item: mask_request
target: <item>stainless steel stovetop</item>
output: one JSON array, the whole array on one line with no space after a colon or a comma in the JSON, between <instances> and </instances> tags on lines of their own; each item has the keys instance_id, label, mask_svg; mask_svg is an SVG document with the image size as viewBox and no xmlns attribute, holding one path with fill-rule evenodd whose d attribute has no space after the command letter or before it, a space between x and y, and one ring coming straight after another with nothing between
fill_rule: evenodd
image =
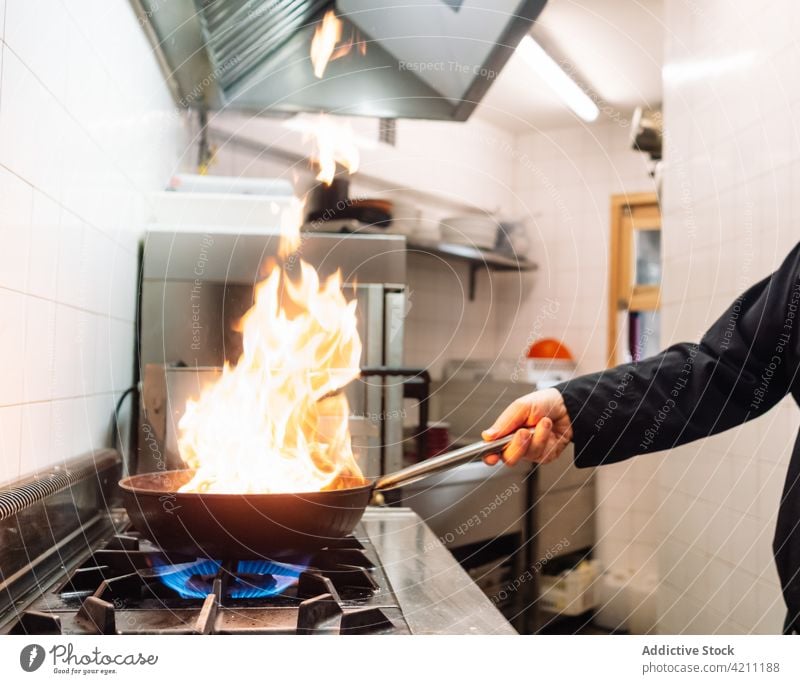
<instances>
[{"instance_id":1,"label":"stainless steel stovetop","mask_svg":"<svg viewBox=\"0 0 800 684\"><path fill-rule=\"evenodd\" d=\"M31 563L14 574L2 564L20 556L25 542L21 523L37 519L37 512L30 505L2 508L4 500L17 501L20 491L31 492L27 484L23 490L0 490L0 536L20 544L19 550L9 546L0 555L0 586L7 600L0 614L0 633L51 634L351 634L363 633L402 634L507 634L516 632L414 511L403 508L369 508L354 534L325 549L302 557L226 561L186 558L168 563L157 547L132 529L122 508L92 515L83 508L81 531L74 539L58 538L42 555L49 563ZM64 488L42 487L39 479L34 489L43 491L39 507L45 516L61 509L86 487L86 478L63 477Z\"/></svg>"}]
</instances>

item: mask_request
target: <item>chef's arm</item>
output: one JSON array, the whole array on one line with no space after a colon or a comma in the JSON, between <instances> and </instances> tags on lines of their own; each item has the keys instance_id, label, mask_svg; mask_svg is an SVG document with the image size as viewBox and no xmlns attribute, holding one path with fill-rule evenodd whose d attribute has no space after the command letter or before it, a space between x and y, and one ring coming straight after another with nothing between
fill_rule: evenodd
<instances>
[{"instance_id":1,"label":"chef's arm","mask_svg":"<svg viewBox=\"0 0 800 684\"><path fill-rule=\"evenodd\" d=\"M800 245L795 247L777 271L743 293L709 329L698 344L684 343L674 345L654 357L576 378L556 386L568 424L568 433L562 420L560 436L540 435L544 448L526 457L539 461L551 460L563 450L563 441L568 435L575 444L575 463L580 467L616 462L638 454L663 450L720 432L763 414L788 393L798 370L798 328L800 322ZM517 425L501 417L484 436L495 438L521 427L526 432L543 418L531 410L528 421ZM538 391L516 401L532 406L543 403ZM525 456L524 445L515 441L506 449L517 458ZM544 416L557 411L552 396L546 401L547 411L537 410ZM552 433L556 422L549 420L542 424L542 433ZM526 447L531 452L536 429ZM516 412L521 416L525 410L519 407Z\"/></svg>"}]
</instances>

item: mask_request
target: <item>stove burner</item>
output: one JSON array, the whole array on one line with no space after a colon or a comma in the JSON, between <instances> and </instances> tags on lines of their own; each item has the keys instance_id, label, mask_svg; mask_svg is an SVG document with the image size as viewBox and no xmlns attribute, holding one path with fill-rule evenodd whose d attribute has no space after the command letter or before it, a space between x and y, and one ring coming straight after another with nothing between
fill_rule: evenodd
<instances>
[{"instance_id":1,"label":"stove burner","mask_svg":"<svg viewBox=\"0 0 800 684\"><path fill-rule=\"evenodd\" d=\"M289 587L297 583L301 573L305 570L304 566L276 563L264 560L247 560L238 562L234 580L235 586L230 586L230 594L232 598L253 599L280 594Z\"/></svg>"},{"instance_id":2,"label":"stove burner","mask_svg":"<svg viewBox=\"0 0 800 684\"><path fill-rule=\"evenodd\" d=\"M247 560L224 564L219 560L198 559L192 563L172 564L158 566L153 569L153 574L183 599L196 598L203 599L212 591L214 578L222 579L224 596L233 599L254 599L278 595L296 583L305 566L276 563L266 560Z\"/></svg>"},{"instance_id":3,"label":"stove burner","mask_svg":"<svg viewBox=\"0 0 800 684\"><path fill-rule=\"evenodd\" d=\"M295 633L300 634L331 633L345 634L403 632L408 630L384 574L359 540L352 536L306 557L284 557L279 560L257 559L218 560L166 557L159 549L133 531L114 536L98 548L53 591L62 608L50 598L42 601L44 610L35 604L21 615L11 632L28 634L89 632L98 634L135 633Z\"/></svg>"}]
</instances>

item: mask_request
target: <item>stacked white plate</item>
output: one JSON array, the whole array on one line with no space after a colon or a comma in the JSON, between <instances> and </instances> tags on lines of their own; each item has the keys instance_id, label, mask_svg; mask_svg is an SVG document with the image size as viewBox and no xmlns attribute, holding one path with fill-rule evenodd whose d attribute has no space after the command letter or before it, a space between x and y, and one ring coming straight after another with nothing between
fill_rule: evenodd
<instances>
[{"instance_id":1,"label":"stacked white plate","mask_svg":"<svg viewBox=\"0 0 800 684\"><path fill-rule=\"evenodd\" d=\"M392 199L392 221L386 232L410 236L416 233L422 216L421 211L414 202Z\"/></svg>"},{"instance_id":2,"label":"stacked white plate","mask_svg":"<svg viewBox=\"0 0 800 684\"><path fill-rule=\"evenodd\" d=\"M426 217L415 201L411 199L400 197L392 197L392 222L386 233L406 235L414 241L426 243L435 243L441 240L440 228L437 220Z\"/></svg>"},{"instance_id":3,"label":"stacked white plate","mask_svg":"<svg viewBox=\"0 0 800 684\"><path fill-rule=\"evenodd\" d=\"M492 249L495 245L498 228L498 222L492 217L472 215L446 218L441 221L442 242L472 246L484 249Z\"/></svg>"}]
</instances>

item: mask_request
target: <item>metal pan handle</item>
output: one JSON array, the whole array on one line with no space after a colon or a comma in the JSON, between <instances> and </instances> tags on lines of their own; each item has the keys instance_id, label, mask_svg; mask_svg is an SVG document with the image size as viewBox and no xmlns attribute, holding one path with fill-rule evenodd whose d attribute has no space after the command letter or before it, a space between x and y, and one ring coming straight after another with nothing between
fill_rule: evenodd
<instances>
[{"instance_id":1,"label":"metal pan handle","mask_svg":"<svg viewBox=\"0 0 800 684\"><path fill-rule=\"evenodd\" d=\"M481 441L425 460L395 472L379 477L375 484L375 491L386 491L410 484L434 474L441 472L470 461L480 456L501 451L512 439L514 435L512 434L497 440L487 442Z\"/></svg>"}]
</instances>

